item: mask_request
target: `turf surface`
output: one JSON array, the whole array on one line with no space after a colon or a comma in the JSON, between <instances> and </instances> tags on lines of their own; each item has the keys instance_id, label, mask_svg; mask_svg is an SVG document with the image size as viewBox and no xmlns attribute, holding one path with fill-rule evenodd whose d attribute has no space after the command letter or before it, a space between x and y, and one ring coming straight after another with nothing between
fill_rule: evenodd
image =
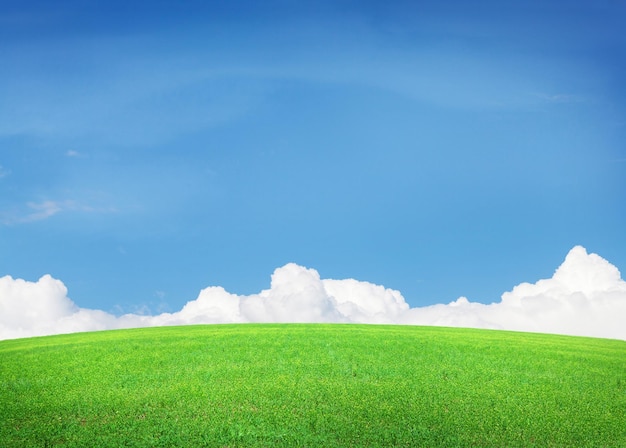
<instances>
[{"instance_id":1,"label":"turf surface","mask_svg":"<svg viewBox=\"0 0 626 448\"><path fill-rule=\"evenodd\" d=\"M230 447L241 446L542 446L626 446L626 341L496 331L400 326L274 324L270 325L220 325L154 328L100 332L0 341L0 447L54 446L97 447L148 446Z\"/></svg>"}]
</instances>

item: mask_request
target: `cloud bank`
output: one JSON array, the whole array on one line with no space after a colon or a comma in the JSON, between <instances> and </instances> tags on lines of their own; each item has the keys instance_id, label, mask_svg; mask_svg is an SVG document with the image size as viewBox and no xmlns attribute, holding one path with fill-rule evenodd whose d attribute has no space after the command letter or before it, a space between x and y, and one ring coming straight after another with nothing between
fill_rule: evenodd
<instances>
[{"instance_id":1,"label":"cloud bank","mask_svg":"<svg viewBox=\"0 0 626 448\"><path fill-rule=\"evenodd\" d=\"M470 302L464 296L448 304L410 308L400 292L370 283L351 279L338 280L321 279L317 271L291 263L274 270L270 288L254 295L238 295L227 292L223 287L213 286L201 290L197 298L187 303L180 311L151 316L132 314L117 316L98 310L79 308L67 295L67 289L61 281L45 275L35 283L7 276L0 278L0 339L5 339L84 331L155 326L220 323L283 322L321 322L425 325L499 329L611 338L626 340L626 284L617 268L596 254L588 254L585 248L576 245L568 254L551 279L540 280L533 284L523 283L504 293L499 302L488 304Z\"/></svg>"}]
</instances>

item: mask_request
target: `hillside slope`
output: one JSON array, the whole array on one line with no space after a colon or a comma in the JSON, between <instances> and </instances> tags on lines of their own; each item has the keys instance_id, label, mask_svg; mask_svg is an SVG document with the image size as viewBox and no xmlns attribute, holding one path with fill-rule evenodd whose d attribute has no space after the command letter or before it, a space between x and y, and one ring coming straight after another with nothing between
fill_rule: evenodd
<instances>
[{"instance_id":1,"label":"hillside slope","mask_svg":"<svg viewBox=\"0 0 626 448\"><path fill-rule=\"evenodd\" d=\"M5 447L48 446L403 446L626 446L626 341L481 330L429 327L299 324L249 325L167 327L111 331L0 341L0 439Z\"/></svg>"}]
</instances>

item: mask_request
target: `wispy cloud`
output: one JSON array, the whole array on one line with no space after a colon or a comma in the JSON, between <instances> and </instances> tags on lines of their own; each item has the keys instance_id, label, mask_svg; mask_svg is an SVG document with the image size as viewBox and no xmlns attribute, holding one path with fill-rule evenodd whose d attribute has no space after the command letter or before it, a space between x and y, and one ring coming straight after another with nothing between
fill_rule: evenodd
<instances>
[{"instance_id":1,"label":"wispy cloud","mask_svg":"<svg viewBox=\"0 0 626 448\"><path fill-rule=\"evenodd\" d=\"M43 220L52 217L67 207L67 204L49 200L37 203L29 201L26 205L27 211L23 214L13 216L13 223L23 223Z\"/></svg>"},{"instance_id":2,"label":"wispy cloud","mask_svg":"<svg viewBox=\"0 0 626 448\"><path fill-rule=\"evenodd\" d=\"M56 200L46 200L39 202L28 202L23 206L0 212L0 221L5 225L13 225L29 223L45 220L63 212L105 213L115 212L115 208L105 208L92 206L72 200L54 201Z\"/></svg>"},{"instance_id":3,"label":"wispy cloud","mask_svg":"<svg viewBox=\"0 0 626 448\"><path fill-rule=\"evenodd\" d=\"M545 93L540 93L535 95L538 99L544 102L551 103L581 103L587 101L583 96L574 94L558 93L553 93L549 94Z\"/></svg>"},{"instance_id":4,"label":"wispy cloud","mask_svg":"<svg viewBox=\"0 0 626 448\"><path fill-rule=\"evenodd\" d=\"M596 254L588 254L583 247L577 246L571 250L552 278L541 280L533 284L523 283L502 295L502 301L488 305L473 303L462 297L446 305L410 308L400 292L367 282L350 279L339 280L321 279L317 271L291 263L275 270L272 276L270 289L251 295L238 295L227 292L224 288L213 286L203 289L195 300L188 302L180 311L156 315L128 314L118 317L102 311L79 308L67 295L67 290L62 282L47 275L35 283L6 276L0 279L0 339L94 330L152 326L210 323L267 322L332 322L450 326L500 329L626 339L623 319L626 314L626 282L622 280L617 268Z\"/></svg>"},{"instance_id":5,"label":"wispy cloud","mask_svg":"<svg viewBox=\"0 0 626 448\"><path fill-rule=\"evenodd\" d=\"M417 101L454 107L526 107L526 92L537 91L557 68L545 70L550 61L541 61L541 69L526 59L509 56L510 64L502 64L497 55L438 45L420 45L402 50L393 38L357 21L346 25L343 21L329 22L321 29L306 20L294 24L267 23L254 31L254 43L240 38L237 30L226 27L213 30L217 37L207 42L231 42L226 53L220 45L199 47L188 45L189 35L178 31L166 37L178 51L170 52L154 47L151 37L118 37L110 39L88 39L79 45L66 41L41 44L27 57L35 59L29 66L37 67L38 58L60 58L70 49L77 59L93 62L92 53L97 52L100 65L90 77L79 77L71 82L64 76L47 76L42 83L40 70L25 71L19 79L9 79L6 97L0 107L0 134L34 133L57 138L95 138L119 144L140 145L163 141L185 133L198 131L234 121L246 116L265 103L287 78L325 85L329 83L358 85L399 93ZM546 101L573 101L576 96L558 93L543 95ZM270 36L289 35L293 45L284 46ZM16 48L10 56L17 59L24 57ZM76 156L74 149L65 152L67 156ZM271 58L257 56L272 53Z\"/></svg>"},{"instance_id":6,"label":"wispy cloud","mask_svg":"<svg viewBox=\"0 0 626 448\"><path fill-rule=\"evenodd\" d=\"M9 175L11 173L10 170L5 169L1 164L0 166L0 179L5 177Z\"/></svg>"}]
</instances>

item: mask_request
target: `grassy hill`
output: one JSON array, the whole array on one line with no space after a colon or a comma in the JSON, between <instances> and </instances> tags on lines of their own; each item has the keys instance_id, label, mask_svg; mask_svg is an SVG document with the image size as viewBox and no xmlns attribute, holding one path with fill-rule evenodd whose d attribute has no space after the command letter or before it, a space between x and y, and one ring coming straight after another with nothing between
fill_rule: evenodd
<instances>
[{"instance_id":1,"label":"grassy hill","mask_svg":"<svg viewBox=\"0 0 626 448\"><path fill-rule=\"evenodd\" d=\"M447 446L626 446L626 345L625 341L480 330L400 326L274 324L270 325L218 325L135 329L0 341L0 447L54 446L95 447L147 446L231 447L240 446Z\"/></svg>"}]
</instances>

